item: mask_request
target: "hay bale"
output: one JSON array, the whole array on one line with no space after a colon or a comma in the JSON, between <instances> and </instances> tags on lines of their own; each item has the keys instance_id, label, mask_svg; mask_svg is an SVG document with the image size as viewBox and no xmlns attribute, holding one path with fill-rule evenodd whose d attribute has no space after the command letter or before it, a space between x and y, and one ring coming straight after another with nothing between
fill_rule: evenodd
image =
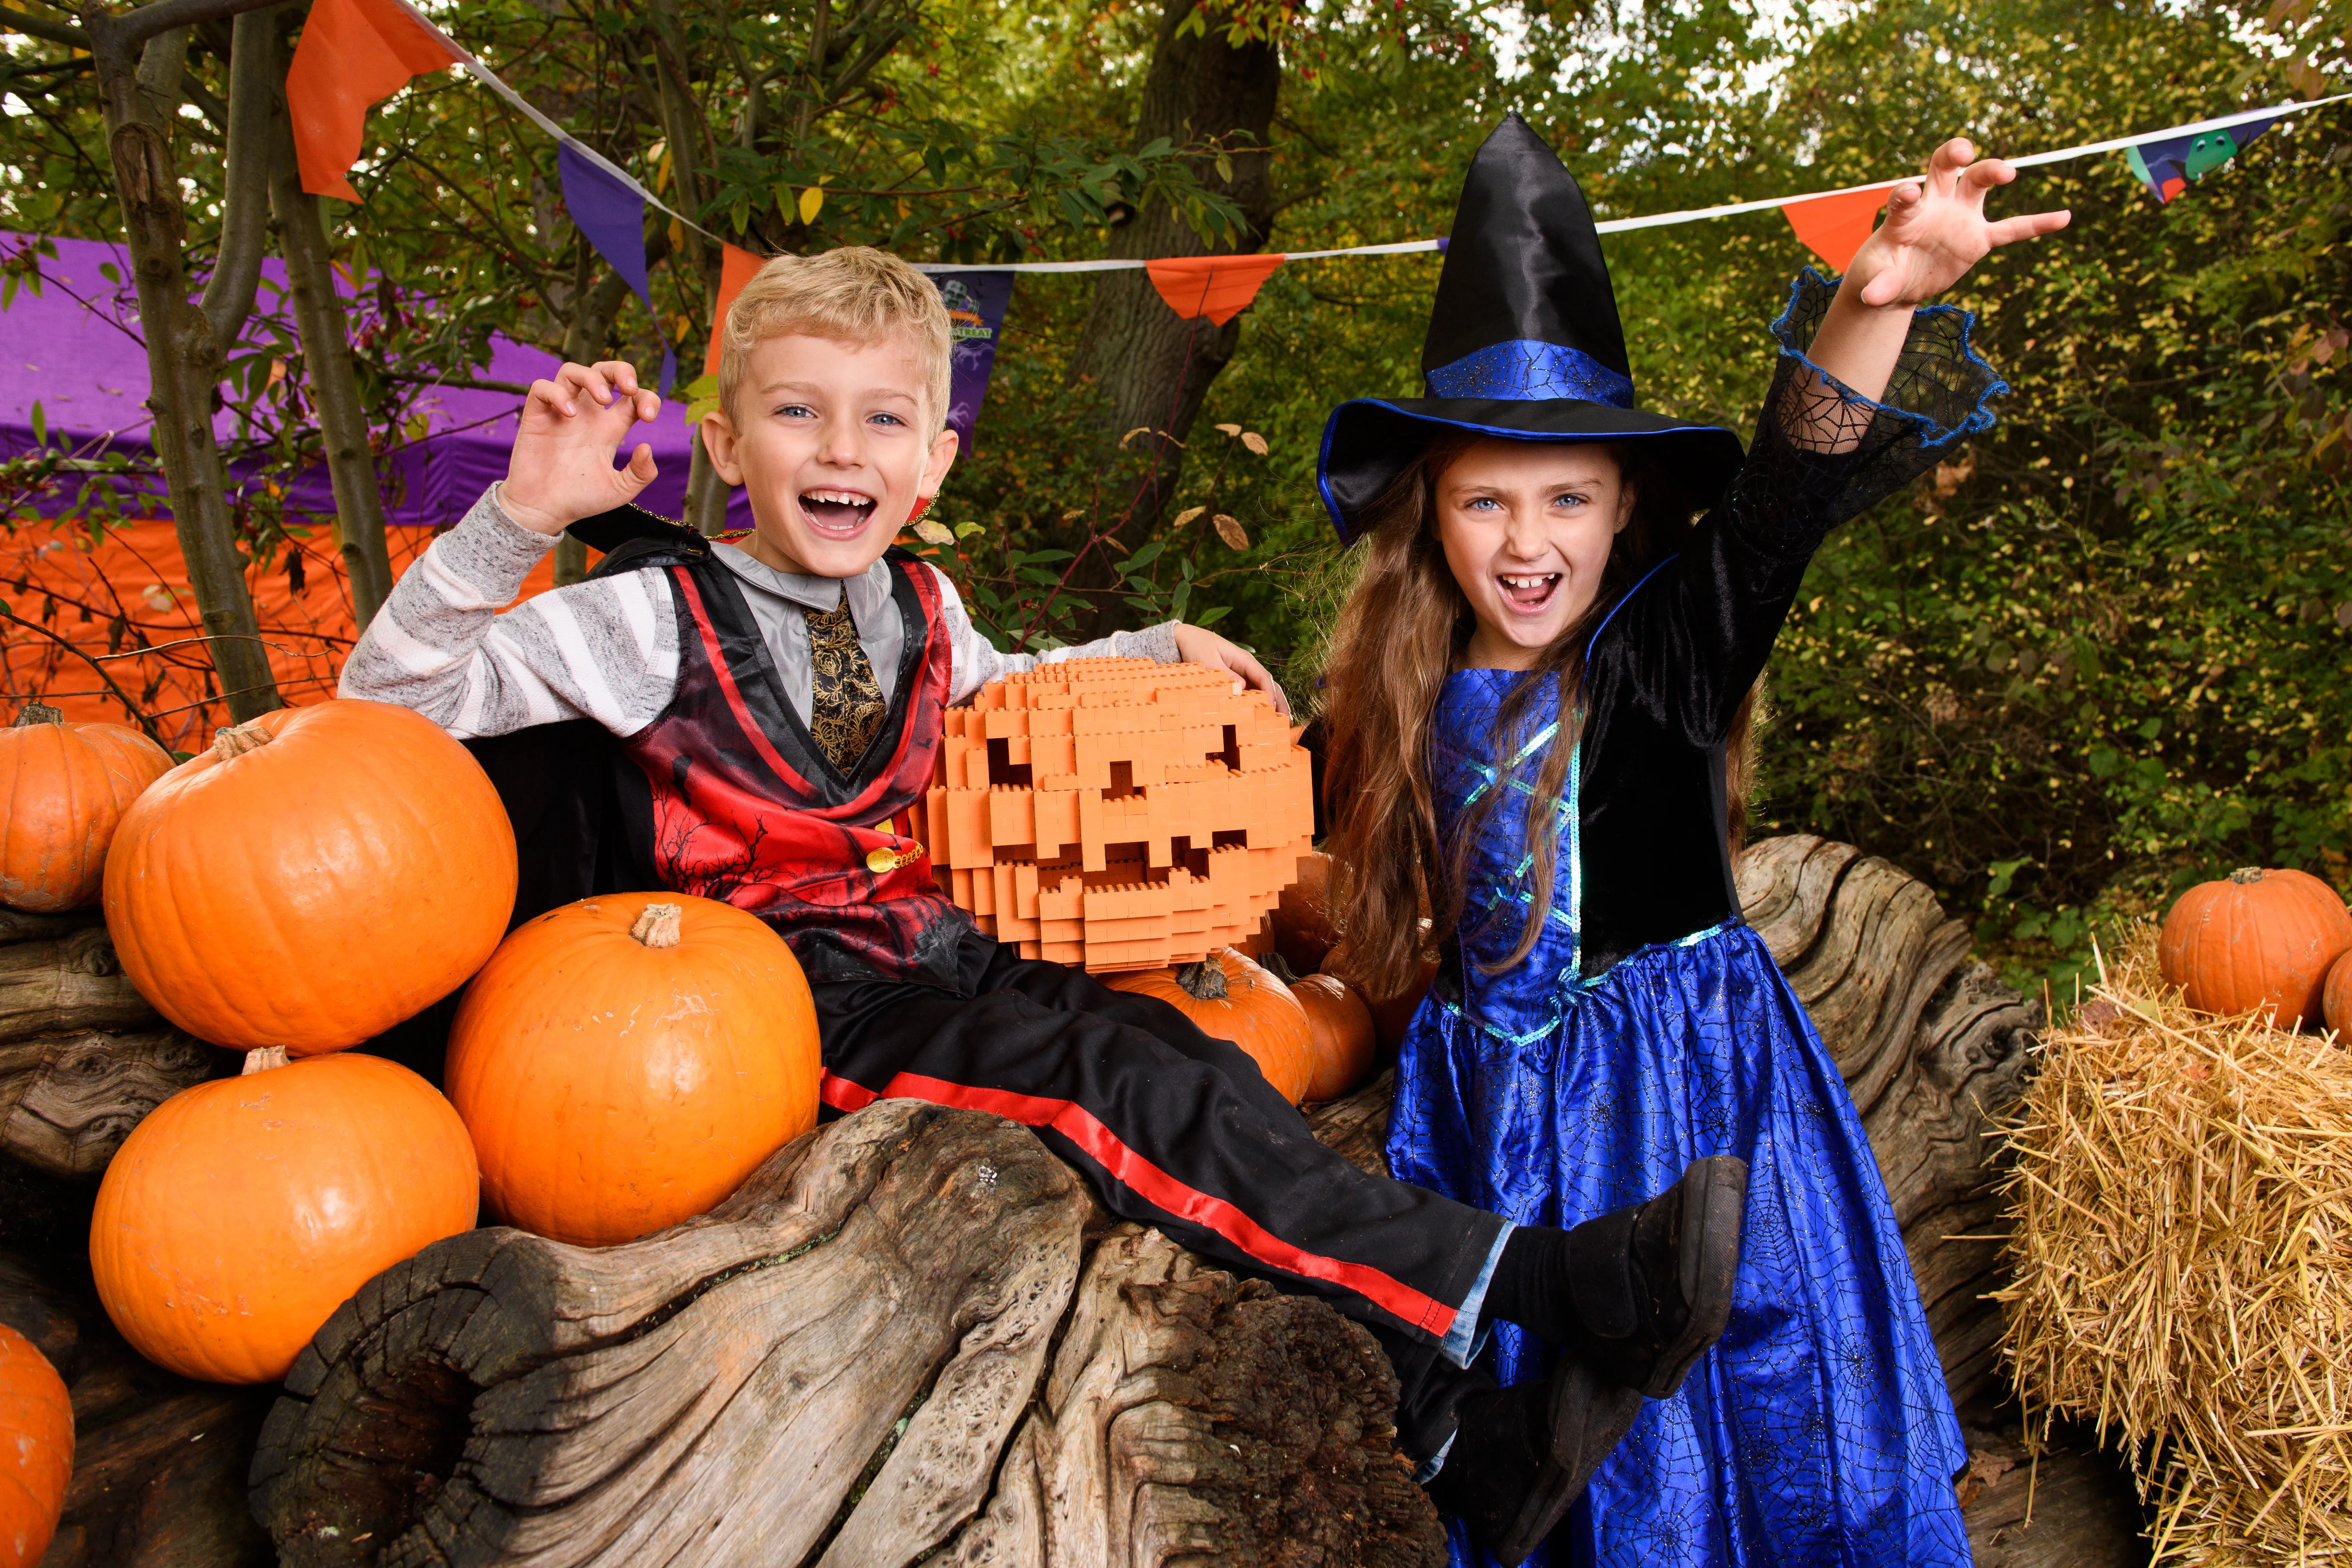
<instances>
[{"instance_id":1,"label":"hay bale","mask_svg":"<svg viewBox=\"0 0 2352 1568\"><path fill-rule=\"evenodd\" d=\"M2029 1413L2081 1416L2128 1450L2143 1496L2157 1509L2156 1559L2201 1564L2352 1563L2352 1050L2326 1038L2279 1031L2252 1015L2221 1018L2193 1012L2158 977L2154 925L2137 930L2075 1017L2046 1036L2042 1063L2011 1136L2016 1161L2007 1181L2014 1218L2004 1348Z\"/></svg>"}]
</instances>

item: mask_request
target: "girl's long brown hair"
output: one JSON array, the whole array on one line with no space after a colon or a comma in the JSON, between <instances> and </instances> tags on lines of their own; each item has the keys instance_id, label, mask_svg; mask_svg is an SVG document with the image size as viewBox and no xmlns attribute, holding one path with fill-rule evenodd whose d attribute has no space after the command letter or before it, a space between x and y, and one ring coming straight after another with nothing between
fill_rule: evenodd
<instances>
[{"instance_id":1,"label":"girl's long brown hair","mask_svg":"<svg viewBox=\"0 0 2352 1568\"><path fill-rule=\"evenodd\" d=\"M1434 441L1357 520L1363 564L1339 618L1326 667L1323 710L1328 737L1325 789L1334 882L1329 905L1347 944L1348 977L1381 999L1406 990L1422 956L1421 916L1430 913L1442 937L1454 932L1461 916L1470 853L1507 789L1486 789L1458 826L1451 855L1440 853L1427 756L1438 695L1475 624L1468 602L1446 564L1434 526L1436 483L1475 438L1461 435ZM1559 729L1517 771L1535 770L1526 818L1535 897L1506 968L1530 950L1552 906L1557 870L1553 809L1565 788L1585 646L1612 608L1650 567L1682 547L1696 509L1667 471L1636 443L1609 448L1635 495L1632 517L1616 538L1594 601L1509 689L1492 741L1497 767L1517 752L1547 720ZM1746 826L1756 690L1738 708L1726 745L1727 831L1736 855ZM1548 715L1534 712L1547 673L1556 678L1557 708Z\"/></svg>"}]
</instances>

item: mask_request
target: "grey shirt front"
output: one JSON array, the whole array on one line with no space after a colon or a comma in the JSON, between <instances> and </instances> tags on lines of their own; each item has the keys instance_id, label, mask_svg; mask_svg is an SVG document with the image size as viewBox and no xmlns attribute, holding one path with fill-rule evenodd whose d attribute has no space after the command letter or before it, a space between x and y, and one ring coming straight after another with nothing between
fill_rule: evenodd
<instances>
[{"instance_id":1,"label":"grey shirt front","mask_svg":"<svg viewBox=\"0 0 2352 1568\"><path fill-rule=\"evenodd\" d=\"M623 737L636 733L666 709L677 685L678 654L674 590L667 573L638 570L555 589L502 611L555 539L521 528L502 511L493 485L460 523L436 540L402 578L344 664L338 695L397 703L420 712L460 739L502 734L527 727L585 716ZM846 591L853 620L886 699L892 697L905 632L892 601L890 563L879 559L861 577L841 580L782 573L722 543L714 554L740 581L787 697L804 724L810 717L812 661L804 610L832 611ZM926 564L934 576L951 652L950 702L961 702L998 675L1075 657L1115 654L1177 663L1173 622L1040 654L1002 653L974 627L950 580Z\"/></svg>"}]
</instances>

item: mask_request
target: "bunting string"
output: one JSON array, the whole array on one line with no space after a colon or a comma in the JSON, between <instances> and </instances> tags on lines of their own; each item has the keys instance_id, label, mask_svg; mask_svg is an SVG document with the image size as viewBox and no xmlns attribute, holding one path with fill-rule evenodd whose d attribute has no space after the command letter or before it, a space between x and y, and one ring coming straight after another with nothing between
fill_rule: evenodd
<instances>
[{"instance_id":1,"label":"bunting string","mask_svg":"<svg viewBox=\"0 0 2352 1568\"><path fill-rule=\"evenodd\" d=\"M538 109L404 0L315 0L286 79L290 117L304 190L358 202L347 174L363 148L365 113L420 73L456 67L473 76L556 142L564 202L585 238L644 302L665 347L661 390L669 393L677 357L651 298L643 226L646 208L656 209L722 247L721 282L702 381L689 393L709 392L726 310L763 259L713 235ZM970 443L1015 274L1083 274L1142 269L1176 315L1224 325L1253 301L1265 279L1286 262L1444 251L1441 237L1285 253L1266 252L1183 257L993 263L915 263L940 285L956 337L956 407L950 421ZM2010 164L2025 169L2121 151L2158 203L2168 202L2284 118L2350 100L2348 93L2238 112L2165 129L2011 157ZM1907 176L1866 184L1597 222L1599 234L1621 234L1780 209L1801 242L1839 273L1873 230L1887 193Z\"/></svg>"}]
</instances>

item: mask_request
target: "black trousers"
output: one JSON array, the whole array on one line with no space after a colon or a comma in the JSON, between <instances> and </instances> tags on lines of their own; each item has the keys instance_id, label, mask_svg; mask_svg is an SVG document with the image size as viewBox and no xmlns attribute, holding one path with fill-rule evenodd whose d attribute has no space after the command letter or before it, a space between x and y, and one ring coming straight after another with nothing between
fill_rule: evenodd
<instances>
[{"instance_id":1,"label":"black trousers","mask_svg":"<svg viewBox=\"0 0 2352 1568\"><path fill-rule=\"evenodd\" d=\"M1460 1371L1504 1221L1423 1189L1367 1174L1315 1140L1302 1118L1235 1045L1209 1037L1176 1009L1157 999L1112 990L1081 971L1032 959L971 932L957 950L960 990L879 978L819 982L813 987L823 1043L824 1103L844 1113L891 1096L990 1111L1030 1126L1050 1148L1086 1175L1105 1207L1121 1218L1150 1225L1220 1265L1326 1299L1375 1333L1401 1376L1400 1443L1416 1461L1433 1458L1452 1434L1455 1400L1485 1378Z\"/></svg>"}]
</instances>

